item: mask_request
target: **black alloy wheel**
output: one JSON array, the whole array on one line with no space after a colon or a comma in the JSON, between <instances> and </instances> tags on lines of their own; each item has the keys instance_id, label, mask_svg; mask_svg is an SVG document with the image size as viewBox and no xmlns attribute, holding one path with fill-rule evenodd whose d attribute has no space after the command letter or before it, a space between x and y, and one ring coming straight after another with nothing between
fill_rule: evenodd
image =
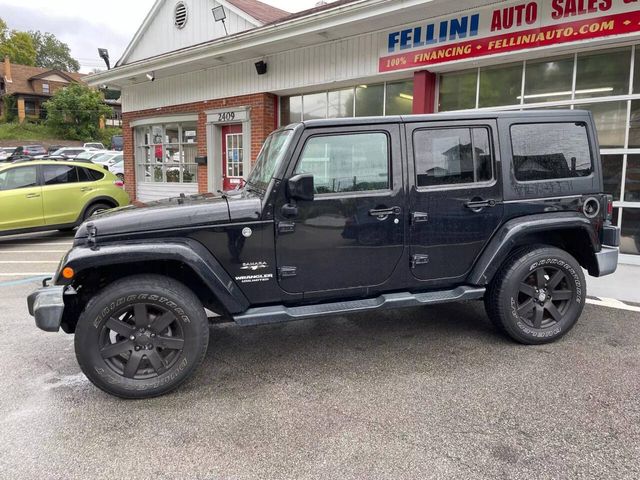
<instances>
[{"instance_id":1,"label":"black alloy wheel","mask_svg":"<svg viewBox=\"0 0 640 480\"><path fill-rule=\"evenodd\" d=\"M549 327L562 321L564 315L568 310L570 302L574 296L574 289L564 271L554 267L539 267L529 274L520 285L517 308L518 315L530 326L537 329Z\"/></svg>"},{"instance_id":2,"label":"black alloy wheel","mask_svg":"<svg viewBox=\"0 0 640 480\"><path fill-rule=\"evenodd\" d=\"M136 303L114 313L104 325L99 338L99 345L100 353L107 364L114 372L127 378L136 379L149 379L163 374L177 362L184 347L184 334L181 327L173 313L162 307L150 304Z\"/></svg>"}]
</instances>

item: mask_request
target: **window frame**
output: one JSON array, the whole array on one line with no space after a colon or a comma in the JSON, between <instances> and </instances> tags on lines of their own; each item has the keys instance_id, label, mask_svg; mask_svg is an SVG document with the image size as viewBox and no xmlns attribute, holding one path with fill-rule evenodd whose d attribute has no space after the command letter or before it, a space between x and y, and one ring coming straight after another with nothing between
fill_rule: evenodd
<instances>
[{"instance_id":1,"label":"window frame","mask_svg":"<svg viewBox=\"0 0 640 480\"><path fill-rule=\"evenodd\" d=\"M496 150L494 139L494 129L490 124L482 123L472 123L466 122L460 124L434 125L416 126L410 130L411 136L411 154L413 157L413 168L412 181L416 191L421 192L444 191L474 188L487 188L495 186L497 182L498 171ZM470 131L474 129L483 129L488 132L490 152L491 152L491 165L492 175L490 180L479 182L469 182L443 185L421 186L418 185L418 174L416 152L415 133L427 130L443 130L445 129L466 129ZM473 142L473 136L471 133L471 138Z\"/></svg>"},{"instance_id":2,"label":"window frame","mask_svg":"<svg viewBox=\"0 0 640 480\"><path fill-rule=\"evenodd\" d=\"M510 151L510 169L512 173L512 180L521 185L530 185L542 183L559 182L583 180L593 180L597 168L594 159L594 153L592 145L592 140L589 125L580 120L574 121L569 120L561 121L554 121L526 122L514 122L509 124L508 128ZM588 176L572 177L566 177L537 180L518 180L516 176L515 169L511 168L514 164L515 151L514 150L512 130L514 126L525 125L538 125L561 124L574 124L576 123L582 123L586 132L591 164L591 172Z\"/></svg>"},{"instance_id":3,"label":"window frame","mask_svg":"<svg viewBox=\"0 0 640 480\"><path fill-rule=\"evenodd\" d=\"M373 196L388 195L395 190L394 183L392 136L391 132L384 129L376 128L371 130L367 129L343 131L330 130L309 134L300 140L299 145L296 149L296 159L288 176L289 178L294 175L300 165L305 150L310 140L321 137L331 137L353 135L382 134L386 136L387 142L388 187L385 189L363 190L348 192L315 193L314 198L327 199L346 198L368 196Z\"/></svg>"}]
</instances>

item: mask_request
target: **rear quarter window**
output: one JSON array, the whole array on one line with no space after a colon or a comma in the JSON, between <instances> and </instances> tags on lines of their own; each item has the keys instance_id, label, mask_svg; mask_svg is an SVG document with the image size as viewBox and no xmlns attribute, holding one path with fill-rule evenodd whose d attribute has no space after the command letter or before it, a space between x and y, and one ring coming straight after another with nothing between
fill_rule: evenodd
<instances>
[{"instance_id":1,"label":"rear quarter window","mask_svg":"<svg viewBox=\"0 0 640 480\"><path fill-rule=\"evenodd\" d=\"M511 134L513 157L513 170L516 180L520 182L538 181L588 177L593 173L593 164L586 124L579 122L559 123L516 124L511 126Z\"/></svg>"},{"instance_id":2,"label":"rear quarter window","mask_svg":"<svg viewBox=\"0 0 640 480\"><path fill-rule=\"evenodd\" d=\"M91 179L87 181L97 181L101 180L105 177L105 173L92 169L86 168L81 169L86 171L86 175Z\"/></svg>"}]
</instances>

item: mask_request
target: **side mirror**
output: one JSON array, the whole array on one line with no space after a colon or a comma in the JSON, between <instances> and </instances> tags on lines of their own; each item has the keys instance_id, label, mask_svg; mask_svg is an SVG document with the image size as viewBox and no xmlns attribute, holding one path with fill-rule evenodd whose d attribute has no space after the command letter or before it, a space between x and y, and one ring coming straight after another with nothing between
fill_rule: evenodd
<instances>
[{"instance_id":1,"label":"side mirror","mask_svg":"<svg viewBox=\"0 0 640 480\"><path fill-rule=\"evenodd\" d=\"M288 184L288 195L290 199L306 201L310 201L314 200L314 179L313 174L307 173L296 175L289 179Z\"/></svg>"}]
</instances>

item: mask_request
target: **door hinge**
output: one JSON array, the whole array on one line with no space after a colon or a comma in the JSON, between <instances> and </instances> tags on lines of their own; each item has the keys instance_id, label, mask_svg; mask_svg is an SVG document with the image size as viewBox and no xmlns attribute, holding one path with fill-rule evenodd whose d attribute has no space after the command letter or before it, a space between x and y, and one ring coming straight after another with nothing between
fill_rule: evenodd
<instances>
[{"instance_id":1,"label":"door hinge","mask_svg":"<svg viewBox=\"0 0 640 480\"><path fill-rule=\"evenodd\" d=\"M277 230L278 234L293 233L295 230L295 222L288 222L284 221L282 222L278 222L277 226Z\"/></svg>"},{"instance_id":2,"label":"door hinge","mask_svg":"<svg viewBox=\"0 0 640 480\"><path fill-rule=\"evenodd\" d=\"M420 265L424 265L429 263L429 255L423 254L416 254L418 255L413 255L411 258L411 268L414 269L418 266Z\"/></svg>"},{"instance_id":3,"label":"door hinge","mask_svg":"<svg viewBox=\"0 0 640 480\"><path fill-rule=\"evenodd\" d=\"M428 213L418 212L413 212L411 216L411 220L412 224L427 222L428 222L429 218L429 217Z\"/></svg>"},{"instance_id":4,"label":"door hinge","mask_svg":"<svg viewBox=\"0 0 640 480\"><path fill-rule=\"evenodd\" d=\"M297 267L288 266L285 266L278 268L278 275L280 280L284 279L285 278L295 277L297 274Z\"/></svg>"}]
</instances>

